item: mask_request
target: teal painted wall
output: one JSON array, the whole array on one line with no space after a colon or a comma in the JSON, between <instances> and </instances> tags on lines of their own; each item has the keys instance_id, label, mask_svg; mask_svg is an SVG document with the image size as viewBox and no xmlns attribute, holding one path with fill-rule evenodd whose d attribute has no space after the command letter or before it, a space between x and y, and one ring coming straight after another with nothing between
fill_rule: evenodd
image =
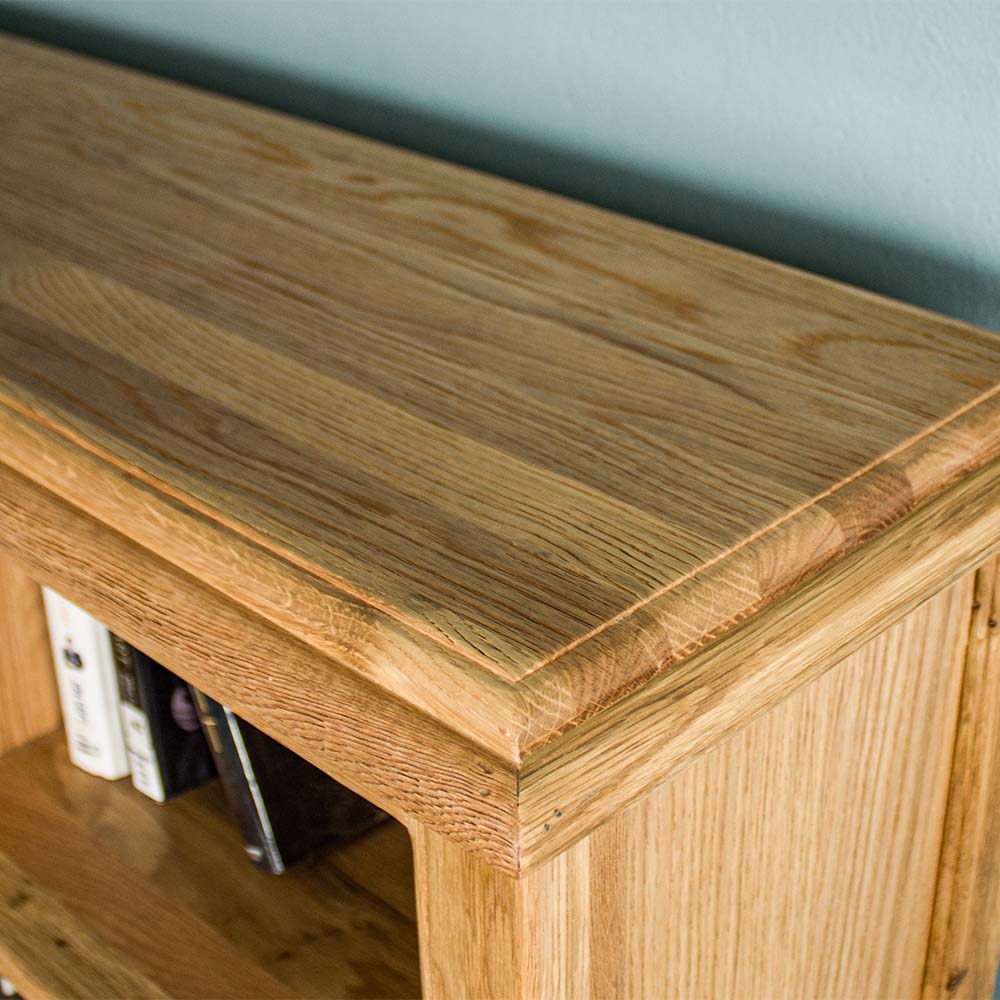
<instances>
[{"instance_id":1,"label":"teal painted wall","mask_svg":"<svg viewBox=\"0 0 1000 1000\"><path fill-rule=\"evenodd\" d=\"M455 2L158 0L50 2L0 4L0 25L276 106L513 177L809 268L1000 329L1000 3L968 2L707 2Z\"/></svg>"}]
</instances>

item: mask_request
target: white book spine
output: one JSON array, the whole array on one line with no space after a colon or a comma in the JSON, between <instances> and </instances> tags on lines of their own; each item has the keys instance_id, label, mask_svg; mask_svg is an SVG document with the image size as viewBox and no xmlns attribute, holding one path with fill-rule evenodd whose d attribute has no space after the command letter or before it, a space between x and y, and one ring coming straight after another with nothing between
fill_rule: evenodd
<instances>
[{"instance_id":1,"label":"white book spine","mask_svg":"<svg viewBox=\"0 0 1000 1000\"><path fill-rule=\"evenodd\" d=\"M43 588L44 599L70 757L74 764L87 772L109 779L118 779L130 773L122 727L117 681L117 673L108 630L97 620L49 588Z\"/></svg>"}]
</instances>

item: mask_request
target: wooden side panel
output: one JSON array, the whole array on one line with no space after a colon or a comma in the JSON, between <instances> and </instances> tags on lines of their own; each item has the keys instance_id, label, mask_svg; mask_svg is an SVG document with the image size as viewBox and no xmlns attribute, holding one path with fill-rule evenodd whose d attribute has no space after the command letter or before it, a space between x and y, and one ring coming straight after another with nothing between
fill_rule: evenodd
<instances>
[{"instance_id":1,"label":"wooden side panel","mask_svg":"<svg viewBox=\"0 0 1000 1000\"><path fill-rule=\"evenodd\" d=\"M975 1000L991 996L1000 948L1000 623L1000 560L992 560L976 574L975 595L945 829L924 987L925 1000L944 998Z\"/></svg>"},{"instance_id":2,"label":"wooden side panel","mask_svg":"<svg viewBox=\"0 0 1000 1000\"><path fill-rule=\"evenodd\" d=\"M627 995L648 997L664 987L675 997L846 998L911 998L919 994L932 907L971 600L971 580L966 578L866 645L818 681L680 775L596 837L599 842L621 837L633 876L620 883L618 907L652 929L646 940L627 935L624 945Z\"/></svg>"},{"instance_id":3,"label":"wooden side panel","mask_svg":"<svg viewBox=\"0 0 1000 1000\"><path fill-rule=\"evenodd\" d=\"M59 708L40 589L19 564L0 553L0 754L54 729L59 723Z\"/></svg>"},{"instance_id":4,"label":"wooden side panel","mask_svg":"<svg viewBox=\"0 0 1000 1000\"><path fill-rule=\"evenodd\" d=\"M414 830L425 995L432 997L718 998L916 997L920 991L935 889L972 597L972 579L967 577L921 607L820 678L554 860L516 881L491 871L435 834Z\"/></svg>"}]
</instances>

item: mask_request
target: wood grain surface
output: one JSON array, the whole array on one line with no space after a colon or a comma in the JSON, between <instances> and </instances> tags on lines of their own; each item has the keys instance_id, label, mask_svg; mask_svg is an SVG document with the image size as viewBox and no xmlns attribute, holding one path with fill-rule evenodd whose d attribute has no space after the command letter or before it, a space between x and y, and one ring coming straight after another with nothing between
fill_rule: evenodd
<instances>
[{"instance_id":1,"label":"wood grain surface","mask_svg":"<svg viewBox=\"0 0 1000 1000\"><path fill-rule=\"evenodd\" d=\"M31 744L0 759L0 933L0 962L29 998L131 998L158 996L201 998L410 998L420 995L411 855L406 829L393 821L278 878L254 870L246 859L239 832L217 782L163 805L144 798L125 781L106 783L69 765L61 733Z\"/></svg>"},{"instance_id":2,"label":"wood grain surface","mask_svg":"<svg viewBox=\"0 0 1000 1000\"><path fill-rule=\"evenodd\" d=\"M977 1000L992 997L1000 950L1000 560L992 560L976 574L974 600L968 642L958 730L951 773L951 781L932 926L924 980L923 1000Z\"/></svg>"},{"instance_id":3,"label":"wood grain surface","mask_svg":"<svg viewBox=\"0 0 1000 1000\"><path fill-rule=\"evenodd\" d=\"M994 335L641 223L192 90L10 39L3 42L0 303L3 399L87 449L467 659L470 669L516 682L653 602L667 610L682 583L711 575L710 593L682 600L711 608L670 645L694 646L901 513L948 476L997 449L1000 421L990 420L938 458L929 484L906 478L904 456L998 393L1000 354ZM648 674L651 666L632 636L618 669ZM708 570L736 559L740 583ZM758 572L748 573L747 546L757 552Z\"/></svg>"},{"instance_id":4,"label":"wood grain surface","mask_svg":"<svg viewBox=\"0 0 1000 1000\"><path fill-rule=\"evenodd\" d=\"M0 554L0 754L57 728L60 721L60 711L40 586L29 577L22 565Z\"/></svg>"},{"instance_id":5,"label":"wood grain surface","mask_svg":"<svg viewBox=\"0 0 1000 1000\"><path fill-rule=\"evenodd\" d=\"M851 635L861 585L869 630L885 594L870 577L822 575L937 503L936 550L920 549L926 566L940 558L954 577L1000 546L987 480L973 478L1000 454L1000 339L994 334L682 235L329 129L9 37L0 39L0 454L5 472L0 543L130 637L401 818L424 821L505 870L519 874L580 838L617 808L833 663L831 635ZM780 634L779 603L797 592L844 618L802 614L779 671L758 650ZM715 644L762 620L755 659L710 658ZM543 830L552 792L561 783L583 797L557 833ZM58 538L73 523L103 574L88 581L84 558ZM901 616L916 600L911 576L887 615ZM968 543L958 559L946 547L958 534ZM881 568L903 572L907 548Z\"/></svg>"},{"instance_id":6,"label":"wood grain surface","mask_svg":"<svg viewBox=\"0 0 1000 1000\"><path fill-rule=\"evenodd\" d=\"M919 994L935 892L935 872L941 844L972 599L972 578L966 577L847 658L834 669L665 782L638 803L519 881L506 878L432 831L417 830L414 840L425 998L490 997L508 1000L713 1000L724 997L745 1000L914 1000Z\"/></svg>"}]
</instances>

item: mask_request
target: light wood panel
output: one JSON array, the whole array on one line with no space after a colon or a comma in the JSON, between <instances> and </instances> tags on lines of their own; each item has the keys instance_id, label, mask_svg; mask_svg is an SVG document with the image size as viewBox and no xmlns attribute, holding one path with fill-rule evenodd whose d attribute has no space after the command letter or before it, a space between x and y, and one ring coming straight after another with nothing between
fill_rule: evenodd
<instances>
[{"instance_id":1,"label":"light wood panel","mask_svg":"<svg viewBox=\"0 0 1000 1000\"><path fill-rule=\"evenodd\" d=\"M1000 624L1000 561L994 559L976 574L975 593L945 829L923 993L925 1000L974 1000L991 997L1000 957Z\"/></svg>"},{"instance_id":2,"label":"light wood panel","mask_svg":"<svg viewBox=\"0 0 1000 1000\"><path fill-rule=\"evenodd\" d=\"M0 552L0 754L54 729L59 725L59 707L40 588L27 574L20 564Z\"/></svg>"},{"instance_id":3,"label":"light wood panel","mask_svg":"<svg viewBox=\"0 0 1000 1000\"><path fill-rule=\"evenodd\" d=\"M8 39L0 51L4 86L0 197L0 399L212 523L223 544L271 553L372 613L363 623L365 643L398 645L399 626L421 637L449 664L460 657L472 688L549 674L567 726L582 712L573 690L623 692L669 667L1000 450L1000 354L996 335L637 222L227 100Z\"/></svg>"},{"instance_id":4,"label":"light wood panel","mask_svg":"<svg viewBox=\"0 0 1000 1000\"><path fill-rule=\"evenodd\" d=\"M491 870L435 833L416 830L414 841L425 997L622 998L777 1000L916 997L920 990L940 852L972 599L972 580L966 577L721 746L705 755L585 839L518 881Z\"/></svg>"},{"instance_id":5,"label":"light wood panel","mask_svg":"<svg viewBox=\"0 0 1000 1000\"><path fill-rule=\"evenodd\" d=\"M70 766L59 733L6 755L0 763L0 877L0 961L8 975L33 997L252 997L413 997L419 994L411 857L406 829L392 822L279 878L254 871L246 858L238 831L216 782L164 805L149 801L124 782L105 782ZM90 981L90 965L103 975Z\"/></svg>"}]
</instances>

